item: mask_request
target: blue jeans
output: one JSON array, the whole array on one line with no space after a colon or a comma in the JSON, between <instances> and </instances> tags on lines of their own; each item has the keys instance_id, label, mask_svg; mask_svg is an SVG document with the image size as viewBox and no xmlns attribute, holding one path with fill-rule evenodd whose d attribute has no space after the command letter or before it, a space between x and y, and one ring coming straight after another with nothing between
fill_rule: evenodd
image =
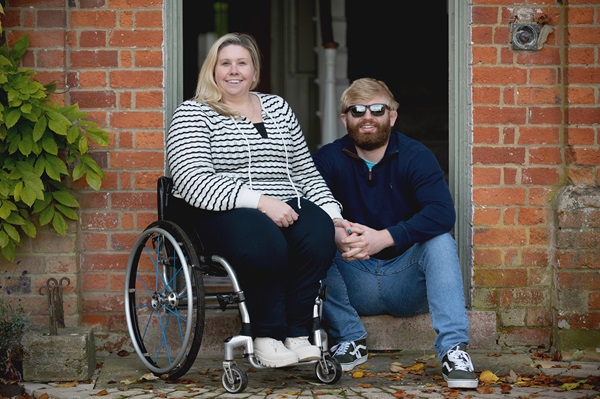
<instances>
[{"instance_id":1,"label":"blue jeans","mask_svg":"<svg viewBox=\"0 0 600 399\"><path fill-rule=\"evenodd\" d=\"M469 343L469 320L466 312L462 281L456 244L452 236L447 233L414 245L400 256L389 260L380 260L376 259L344 261L338 251L323 283L327 286L327 298L323 306L323 321L330 338L333 342L352 341L366 337L367 332L359 317L386 314L398 317L406 317L429 312L431 316L433 328L437 334L434 345L440 361L448 350L458 343Z\"/></svg>"}]
</instances>

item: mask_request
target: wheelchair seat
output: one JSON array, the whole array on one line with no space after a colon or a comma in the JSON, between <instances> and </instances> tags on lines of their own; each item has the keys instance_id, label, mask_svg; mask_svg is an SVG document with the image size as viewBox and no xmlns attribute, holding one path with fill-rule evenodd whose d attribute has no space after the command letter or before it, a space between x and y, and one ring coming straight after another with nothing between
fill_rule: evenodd
<instances>
[{"instance_id":1,"label":"wheelchair seat","mask_svg":"<svg viewBox=\"0 0 600 399\"><path fill-rule=\"evenodd\" d=\"M244 359L257 369L265 368L254 354L251 326L244 295L233 268L224 257L209 253L203 245L192 223L187 220L176 219L172 208L189 205L172 194L173 180L166 176L161 176L157 182L157 209L158 219L147 226L132 247L127 266L124 295L127 326L132 343L143 364L155 375L172 380L185 375L196 359L200 348L205 326L205 312L207 301L217 301L222 310L232 306L237 306L241 321L241 330L239 334L225 339L222 384L229 393L240 393L246 388L248 381L247 372L235 362L235 348L243 348ZM320 328L321 307L326 293L322 290L315 300L313 312L313 343L321 348L321 359L305 363L314 363L316 376L323 383L332 384L338 381L342 373L341 364L327 352L326 334ZM206 293L205 282L206 277L227 277L229 291L217 293Z\"/></svg>"}]
</instances>

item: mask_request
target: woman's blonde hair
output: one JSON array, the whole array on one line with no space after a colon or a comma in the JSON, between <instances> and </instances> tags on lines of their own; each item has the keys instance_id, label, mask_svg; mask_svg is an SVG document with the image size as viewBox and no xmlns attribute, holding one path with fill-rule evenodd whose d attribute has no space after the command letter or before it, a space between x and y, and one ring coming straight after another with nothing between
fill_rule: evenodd
<instances>
[{"instance_id":1,"label":"woman's blonde hair","mask_svg":"<svg viewBox=\"0 0 600 399\"><path fill-rule=\"evenodd\" d=\"M364 104L368 101L370 101L372 97L380 95L387 97L387 104L392 111L397 110L399 106L392 93L384 82L373 78L361 78L352 82L352 84L342 93L340 103L340 112L345 114L347 107L358 104Z\"/></svg>"},{"instance_id":2,"label":"woman's blonde hair","mask_svg":"<svg viewBox=\"0 0 600 399\"><path fill-rule=\"evenodd\" d=\"M214 73L218 58L219 52L225 47L231 45L237 45L242 47L249 51L255 71L255 78L250 88L251 91L258 86L260 75L260 51L255 39L250 34L233 32L226 34L215 41L211 47L206 57L200 70L194 99L198 102L205 102L222 115L230 116L235 115L239 115L239 111L233 109L222 102L222 93L215 80Z\"/></svg>"}]
</instances>

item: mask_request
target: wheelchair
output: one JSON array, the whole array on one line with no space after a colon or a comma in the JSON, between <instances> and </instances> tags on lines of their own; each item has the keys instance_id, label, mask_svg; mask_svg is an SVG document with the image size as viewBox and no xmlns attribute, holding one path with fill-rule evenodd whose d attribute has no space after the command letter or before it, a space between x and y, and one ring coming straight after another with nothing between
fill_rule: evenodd
<instances>
[{"instance_id":1,"label":"wheelchair","mask_svg":"<svg viewBox=\"0 0 600 399\"><path fill-rule=\"evenodd\" d=\"M171 195L172 181L168 176L160 176L157 186L158 219L149 225L137 239L131 251L127 265L124 296L124 303L128 330L135 350L144 365L155 375L168 380L176 379L186 374L195 361L200 349L205 326L205 310L208 303L217 303L223 312L228 308L237 307L241 320L241 330L239 334L225 339L223 367L221 382L226 391L233 393L242 392L248 385L248 373L236 363L235 356L243 351L243 360L256 369L266 368L254 354L249 315L246 305L243 291L239 285L235 271L225 258L207 252L187 220L171 220L170 209L174 209L181 200ZM296 364L314 364L316 376L321 383L334 384L341 378L342 370L339 361L331 356L328 351L326 334L321 328L322 303L326 296L325 286L321 288L313 309L312 335L313 343L321 349L321 359ZM209 276L226 278L232 290L208 294L205 289L204 280Z\"/></svg>"}]
</instances>

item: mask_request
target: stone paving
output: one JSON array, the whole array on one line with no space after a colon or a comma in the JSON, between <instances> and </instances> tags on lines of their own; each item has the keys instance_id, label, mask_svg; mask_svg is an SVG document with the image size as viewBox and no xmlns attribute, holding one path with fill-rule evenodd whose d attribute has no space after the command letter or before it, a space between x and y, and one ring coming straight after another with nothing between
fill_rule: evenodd
<instances>
[{"instance_id":1,"label":"stone paving","mask_svg":"<svg viewBox=\"0 0 600 399\"><path fill-rule=\"evenodd\" d=\"M24 383L27 393L39 399L80 399L95 396L111 399L195 398L302 399L314 398L325 399L335 398L360 399L395 398L516 398L521 399L546 398L569 399L589 398L600 399L600 361L552 361L525 351L500 352L477 350L469 350L476 372L482 381L477 389L448 389L441 375L441 367L436 357L423 351L371 352L369 361L361 367L344 373L336 383L329 385L320 382L315 374L314 365L308 364L285 369L267 369L255 370L240 361L240 366L248 372L248 386L242 393L228 393L221 385L222 358L219 353L200 353L193 366L185 376L174 382L154 379L134 353L127 356L112 354L98 357L99 367L90 381L77 382Z\"/></svg>"}]
</instances>

